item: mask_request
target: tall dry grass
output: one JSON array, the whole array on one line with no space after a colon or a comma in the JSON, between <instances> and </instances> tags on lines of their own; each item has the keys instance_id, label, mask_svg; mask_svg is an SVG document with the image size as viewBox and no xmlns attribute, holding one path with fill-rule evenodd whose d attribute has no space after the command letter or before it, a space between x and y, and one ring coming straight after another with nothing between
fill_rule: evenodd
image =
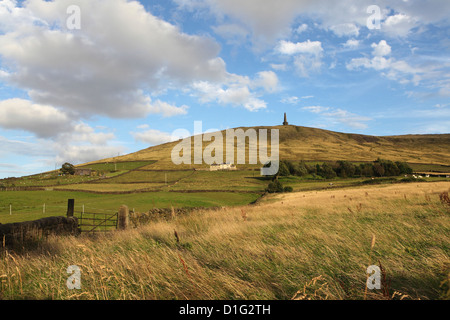
<instances>
[{"instance_id":1,"label":"tall dry grass","mask_svg":"<svg viewBox=\"0 0 450 320\"><path fill-rule=\"evenodd\" d=\"M2 251L0 262L0 298L9 299L241 299L387 299L395 298L438 299L444 296L445 281L449 273L449 207L440 203L439 194L449 190L449 183L433 183L384 186L287 194L270 198L256 206L226 208L215 211L199 211L183 216L173 214L170 219L157 221L135 229L91 237L87 236L51 238L36 248L20 252ZM366 270L369 264L382 264L386 290L366 291ZM67 290L66 281L69 276L66 271L71 264L81 268L81 290Z\"/></svg>"}]
</instances>

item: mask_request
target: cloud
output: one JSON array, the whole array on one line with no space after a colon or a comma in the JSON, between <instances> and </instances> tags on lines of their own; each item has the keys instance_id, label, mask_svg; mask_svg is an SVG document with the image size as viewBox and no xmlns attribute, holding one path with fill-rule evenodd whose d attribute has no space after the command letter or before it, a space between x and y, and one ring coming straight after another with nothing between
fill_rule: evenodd
<instances>
[{"instance_id":1,"label":"cloud","mask_svg":"<svg viewBox=\"0 0 450 320\"><path fill-rule=\"evenodd\" d=\"M231 24L224 24L217 26L212 27L213 31L217 34L223 38L227 40L227 43L237 45L242 43L248 38L249 34L249 30L242 26L238 24L234 23L229 23Z\"/></svg>"},{"instance_id":2,"label":"cloud","mask_svg":"<svg viewBox=\"0 0 450 320\"><path fill-rule=\"evenodd\" d=\"M319 106L308 106L302 108L302 109L318 115L320 116L322 121L324 121L328 124L338 125L342 124L351 128L356 129L365 129L369 126L365 123L373 119L363 116L358 115L342 109L338 108L334 108Z\"/></svg>"},{"instance_id":3,"label":"cloud","mask_svg":"<svg viewBox=\"0 0 450 320\"><path fill-rule=\"evenodd\" d=\"M343 47L351 49L355 49L359 47L360 43L360 41L355 39L348 39L343 45Z\"/></svg>"},{"instance_id":4,"label":"cloud","mask_svg":"<svg viewBox=\"0 0 450 320\"><path fill-rule=\"evenodd\" d=\"M296 104L301 100L296 96L290 96L292 97L283 98L281 101L281 103L288 104Z\"/></svg>"},{"instance_id":5,"label":"cloud","mask_svg":"<svg viewBox=\"0 0 450 320\"><path fill-rule=\"evenodd\" d=\"M0 101L0 126L6 129L23 130L34 133L38 138L47 138L52 137L60 133L73 130L73 120L65 113L51 106L47 105L33 104L31 101L17 98Z\"/></svg>"},{"instance_id":6,"label":"cloud","mask_svg":"<svg viewBox=\"0 0 450 320\"><path fill-rule=\"evenodd\" d=\"M380 72L382 76L394 81L397 81L401 84L412 84L416 86L421 85L430 89L434 90L438 89L438 94L445 96L442 94L449 86L449 78L445 68L448 69L448 65L430 61L422 62L417 62L418 58L412 61L415 65L410 64L407 60L399 60L391 56L392 52L392 48L385 40L381 40L378 44L373 42L372 47L373 49L371 58L365 57L351 59L346 65L348 70L356 70L362 68L369 69L373 69Z\"/></svg>"},{"instance_id":7,"label":"cloud","mask_svg":"<svg viewBox=\"0 0 450 320\"><path fill-rule=\"evenodd\" d=\"M373 54L376 57L381 57L389 55L391 52L391 48L387 43L385 40L381 40L378 44L374 43L371 46L373 49L374 47Z\"/></svg>"},{"instance_id":8,"label":"cloud","mask_svg":"<svg viewBox=\"0 0 450 320\"><path fill-rule=\"evenodd\" d=\"M320 41L311 41L308 39L307 41L294 43L289 41L281 40L275 50L281 54L292 55L303 53L314 55L320 55L323 51L323 49Z\"/></svg>"},{"instance_id":9,"label":"cloud","mask_svg":"<svg viewBox=\"0 0 450 320\"><path fill-rule=\"evenodd\" d=\"M51 142L47 141L46 143L51 143L55 158L46 159L50 163L55 162L60 163L69 162L75 164L83 163L97 160L112 157L124 152L124 146L111 144L116 138L115 134L111 132L98 132L86 123L80 122L74 126L74 130L71 132L63 133L55 138Z\"/></svg>"},{"instance_id":10,"label":"cloud","mask_svg":"<svg viewBox=\"0 0 450 320\"><path fill-rule=\"evenodd\" d=\"M295 31L298 34L300 34L304 32L308 29L308 25L306 24L302 24L296 28Z\"/></svg>"},{"instance_id":11,"label":"cloud","mask_svg":"<svg viewBox=\"0 0 450 320\"><path fill-rule=\"evenodd\" d=\"M308 107L304 107L301 109L314 113L319 114L329 110L331 108L319 106L306 106Z\"/></svg>"},{"instance_id":12,"label":"cloud","mask_svg":"<svg viewBox=\"0 0 450 320\"><path fill-rule=\"evenodd\" d=\"M358 36L361 29L367 27L367 21L370 16L367 12L367 8L374 4L373 0L350 0L340 1L318 0L265 0L263 6L260 0L175 0L181 10L187 10L198 11L202 16L215 17L218 24L237 23L249 31L254 46L258 49L269 47L289 34L291 28L303 32L306 28L304 23L294 28L295 22L301 19L314 19L318 27L334 33L339 37ZM389 37L406 37L412 34L414 30L432 24L440 24L449 26L450 2L445 0L437 0L431 6L428 0L404 1L381 0L376 3L381 9L381 27L380 32Z\"/></svg>"},{"instance_id":13,"label":"cloud","mask_svg":"<svg viewBox=\"0 0 450 320\"><path fill-rule=\"evenodd\" d=\"M135 140L143 142L150 145L157 145L169 142L173 141L172 140L172 134L153 129L148 129L148 130L140 132L133 132L131 133Z\"/></svg>"},{"instance_id":14,"label":"cloud","mask_svg":"<svg viewBox=\"0 0 450 320\"><path fill-rule=\"evenodd\" d=\"M257 74L257 78L254 80L253 87L260 87L264 88L266 92L270 92L271 93L277 91L279 86L279 81L278 77L275 72L271 71L262 71Z\"/></svg>"},{"instance_id":15,"label":"cloud","mask_svg":"<svg viewBox=\"0 0 450 320\"><path fill-rule=\"evenodd\" d=\"M290 56L294 56L293 61L295 67L299 75L303 77L307 77L313 72L317 72L321 69L322 63L322 56L323 50L321 41L311 41L308 39L307 41L294 43L289 41L281 40L275 48L275 52L284 55Z\"/></svg>"},{"instance_id":16,"label":"cloud","mask_svg":"<svg viewBox=\"0 0 450 320\"><path fill-rule=\"evenodd\" d=\"M263 93L272 93L278 90L279 81L275 72L271 71L264 71L257 73L254 79L247 77L235 75L229 75L228 81L221 83L215 83L204 81L195 82L192 86L192 95L196 96L202 103L206 103L215 101L222 105L242 106L249 111L256 111L267 108L267 103L263 100L259 98L257 93L251 91L250 89L254 90L263 89Z\"/></svg>"},{"instance_id":17,"label":"cloud","mask_svg":"<svg viewBox=\"0 0 450 320\"><path fill-rule=\"evenodd\" d=\"M416 27L418 23L417 19L411 17L405 14L396 14L386 18L384 22L381 27L384 32L392 36L405 37L410 34L412 29Z\"/></svg>"},{"instance_id":18,"label":"cloud","mask_svg":"<svg viewBox=\"0 0 450 320\"><path fill-rule=\"evenodd\" d=\"M53 151L52 146L50 142L46 140L39 140L39 143L27 141L23 141L16 139L0 136L0 148L3 152L1 157L4 157L11 154L20 156L25 155L33 157L49 157L53 155Z\"/></svg>"},{"instance_id":19,"label":"cloud","mask_svg":"<svg viewBox=\"0 0 450 320\"><path fill-rule=\"evenodd\" d=\"M287 65L283 63L284 64L270 64L271 68L278 71L286 71L287 69Z\"/></svg>"},{"instance_id":20,"label":"cloud","mask_svg":"<svg viewBox=\"0 0 450 320\"><path fill-rule=\"evenodd\" d=\"M183 115L187 114L187 109L188 111L189 107L185 105L180 106L182 107L177 107L168 103L158 100L157 101L151 104L150 113L158 114L162 114L164 118L165 117L171 117L179 115Z\"/></svg>"},{"instance_id":21,"label":"cloud","mask_svg":"<svg viewBox=\"0 0 450 320\"><path fill-rule=\"evenodd\" d=\"M341 37L348 36L356 36L356 38L359 34L359 29L355 24L351 23L345 23L341 24L330 26L330 30L334 32L337 36Z\"/></svg>"},{"instance_id":22,"label":"cloud","mask_svg":"<svg viewBox=\"0 0 450 320\"><path fill-rule=\"evenodd\" d=\"M355 129L366 129L368 126L365 122L372 120L371 118L362 116L348 112L348 111L340 109L338 109L331 112L327 112L323 113L323 116L330 119L335 122L347 125L348 126Z\"/></svg>"},{"instance_id":23,"label":"cloud","mask_svg":"<svg viewBox=\"0 0 450 320\"><path fill-rule=\"evenodd\" d=\"M47 105L78 113L82 116L101 115L118 118L143 117L160 109L163 114L167 116L166 109L151 104L150 94L162 88L187 85L195 81L223 81L226 75L225 62L217 56L221 47L209 37L185 34L176 27L154 16L136 1L114 0L109 1L89 0L80 0L76 2L81 8L81 30L67 30L66 25L66 8L74 2L70 0L49 1L33 0L24 3L22 8L16 7L13 1L1 2L0 21L6 16L15 30L0 25L0 55L9 83L19 88L27 90L32 101L41 105ZM11 10L21 14L10 15Z\"/></svg>"},{"instance_id":24,"label":"cloud","mask_svg":"<svg viewBox=\"0 0 450 320\"><path fill-rule=\"evenodd\" d=\"M260 50L271 45L275 40L280 38L289 34L292 21L305 9L309 1L285 0L286 1L265 0L263 4L260 0L248 0L244 1L236 0L174 0L184 10L199 10L205 14L210 13L217 19L219 26L230 21L246 26L249 31L253 45L256 50Z\"/></svg>"}]
</instances>

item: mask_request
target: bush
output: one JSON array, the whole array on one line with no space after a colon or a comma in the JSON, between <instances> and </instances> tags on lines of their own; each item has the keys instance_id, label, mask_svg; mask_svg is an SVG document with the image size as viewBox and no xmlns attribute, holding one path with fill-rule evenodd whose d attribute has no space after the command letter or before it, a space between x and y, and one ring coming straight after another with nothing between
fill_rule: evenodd
<instances>
[{"instance_id":1,"label":"bush","mask_svg":"<svg viewBox=\"0 0 450 320\"><path fill-rule=\"evenodd\" d=\"M288 186L284 187L284 192L293 192L293 188L291 186Z\"/></svg>"},{"instance_id":2,"label":"bush","mask_svg":"<svg viewBox=\"0 0 450 320\"><path fill-rule=\"evenodd\" d=\"M422 178L406 177L408 178L404 178L399 181L401 182L425 182L426 180Z\"/></svg>"},{"instance_id":3,"label":"bush","mask_svg":"<svg viewBox=\"0 0 450 320\"><path fill-rule=\"evenodd\" d=\"M270 183L269 184L266 190L267 192L272 193L281 193L285 190L284 189L281 183L277 180Z\"/></svg>"},{"instance_id":4,"label":"bush","mask_svg":"<svg viewBox=\"0 0 450 320\"><path fill-rule=\"evenodd\" d=\"M364 184L379 184L388 183L392 183L398 179L394 178L385 177L383 178L371 179L362 181L361 183Z\"/></svg>"},{"instance_id":5,"label":"bush","mask_svg":"<svg viewBox=\"0 0 450 320\"><path fill-rule=\"evenodd\" d=\"M63 164L60 170L60 172L64 175L68 174L70 175L74 175L75 173L75 169L74 165L71 164L66 162L66 163Z\"/></svg>"}]
</instances>

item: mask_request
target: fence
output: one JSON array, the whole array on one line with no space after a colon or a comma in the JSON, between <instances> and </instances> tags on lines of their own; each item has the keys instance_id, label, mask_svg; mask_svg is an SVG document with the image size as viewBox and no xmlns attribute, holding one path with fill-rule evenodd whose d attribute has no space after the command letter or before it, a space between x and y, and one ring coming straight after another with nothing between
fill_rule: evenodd
<instances>
[{"instance_id":1,"label":"fence","mask_svg":"<svg viewBox=\"0 0 450 320\"><path fill-rule=\"evenodd\" d=\"M118 228L118 213L110 214L112 213L101 213L81 212L78 219L79 223L79 228L81 232L89 233L102 232L107 232L115 230Z\"/></svg>"},{"instance_id":2,"label":"fence","mask_svg":"<svg viewBox=\"0 0 450 320\"><path fill-rule=\"evenodd\" d=\"M123 230L127 229L130 223L129 216L129 211L128 207L124 205L119 208L118 212L107 212L101 213L85 212L83 207L83 211L75 217L75 199L69 199L68 203L66 216L50 217L37 220L18 223L0 224L0 248L11 245L29 243L41 240L51 234L60 235L68 234L69 235L77 235L81 233L90 233L114 231L118 229Z\"/></svg>"}]
</instances>

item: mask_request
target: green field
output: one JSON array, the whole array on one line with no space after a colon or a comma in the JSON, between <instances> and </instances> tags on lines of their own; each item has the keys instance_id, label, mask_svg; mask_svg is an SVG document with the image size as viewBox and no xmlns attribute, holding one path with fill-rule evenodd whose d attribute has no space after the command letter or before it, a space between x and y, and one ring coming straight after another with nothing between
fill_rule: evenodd
<instances>
[{"instance_id":1,"label":"green field","mask_svg":"<svg viewBox=\"0 0 450 320\"><path fill-rule=\"evenodd\" d=\"M77 166L77 168L88 168L94 170L107 172L120 171L127 171L132 170L149 165L150 165L156 162L157 161L151 160L149 161L139 161L117 162L109 162L89 164L80 166Z\"/></svg>"},{"instance_id":2,"label":"green field","mask_svg":"<svg viewBox=\"0 0 450 320\"><path fill-rule=\"evenodd\" d=\"M186 193L164 192L156 192L129 194L95 194L83 192L49 191L10 191L6 192L0 192L0 223L7 223L29 221L51 216L65 216L67 212L67 199L75 199L75 212L81 212L84 204L85 212L116 212L121 205L126 205L131 209L142 212L155 208L167 208L171 206L178 207L210 207L244 205L254 201L260 196L257 194L224 192L212 193ZM12 208L12 216L10 213L10 203ZM45 213L43 213L44 205L45 203Z\"/></svg>"},{"instance_id":3,"label":"green field","mask_svg":"<svg viewBox=\"0 0 450 320\"><path fill-rule=\"evenodd\" d=\"M193 174L194 172L193 170L189 171L150 171L136 170L107 180L106 183L135 183L139 182L158 183L173 183L179 180L187 177Z\"/></svg>"},{"instance_id":4,"label":"green field","mask_svg":"<svg viewBox=\"0 0 450 320\"><path fill-rule=\"evenodd\" d=\"M85 211L106 212L116 212L120 205L125 204L139 211L145 211L157 207L203 207L245 205L255 201L263 194L271 178L260 176L259 170L218 171L202 171L196 170L174 171L151 170L153 161L119 163L115 164L123 171L107 173L115 176L104 179L97 177L63 176L56 176L49 179L42 175L37 175L15 179L15 188L23 186L46 187L47 191L16 191L3 188L0 192L0 223L7 223L34 220L44 217L66 215L67 206L67 199L76 199L76 210L80 213L84 205ZM327 180L308 175L303 177L291 176L278 178L284 187L289 186L295 191L303 191L344 188L361 186L367 184L390 184L401 181L402 177L397 177L388 179L348 178L338 178ZM105 169L111 169L111 163L95 164L96 170ZM423 180L428 182L445 181L449 179L432 177ZM437 169L435 165L426 166L422 164L421 169ZM144 165L146 170L141 169Z\"/></svg>"}]
</instances>

